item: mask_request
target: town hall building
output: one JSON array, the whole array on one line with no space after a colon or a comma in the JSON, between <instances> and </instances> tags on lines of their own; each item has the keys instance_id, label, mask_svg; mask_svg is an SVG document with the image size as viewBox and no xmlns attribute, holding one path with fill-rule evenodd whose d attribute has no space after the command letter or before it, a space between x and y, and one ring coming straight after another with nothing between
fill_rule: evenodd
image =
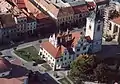
<instances>
[{"instance_id":1,"label":"town hall building","mask_svg":"<svg viewBox=\"0 0 120 84\"><path fill-rule=\"evenodd\" d=\"M70 31L64 32L60 32L57 34L53 34L53 35L49 37L49 40L41 43L40 46L39 54L41 57L42 58L47 61L47 63L51 66L53 70L60 69L64 68L69 66L73 60L74 60L81 54L85 54L89 52L94 53L99 52L101 50L102 42L103 20L100 16L99 11L98 12L96 8L94 11L92 11L90 15L87 19L86 26L85 35L81 32L75 32L71 33Z\"/></svg>"}]
</instances>

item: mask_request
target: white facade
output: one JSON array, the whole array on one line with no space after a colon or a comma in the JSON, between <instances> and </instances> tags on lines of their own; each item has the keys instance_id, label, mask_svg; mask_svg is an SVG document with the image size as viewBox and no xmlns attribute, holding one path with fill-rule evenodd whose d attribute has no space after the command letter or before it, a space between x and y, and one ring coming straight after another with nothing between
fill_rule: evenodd
<instances>
[{"instance_id":1,"label":"white facade","mask_svg":"<svg viewBox=\"0 0 120 84\"><path fill-rule=\"evenodd\" d=\"M100 51L102 46L101 47L102 43L102 39L103 25L103 20L99 19L101 18L96 17L96 14L94 10L88 18L87 17L86 30L86 36L90 36L92 41L93 41L92 44L92 52L94 53Z\"/></svg>"},{"instance_id":2,"label":"white facade","mask_svg":"<svg viewBox=\"0 0 120 84\"><path fill-rule=\"evenodd\" d=\"M41 46L38 54L39 56L40 54L41 58L42 58L47 61L47 62L54 71L55 69L56 59L47 51L43 48Z\"/></svg>"},{"instance_id":3,"label":"white facade","mask_svg":"<svg viewBox=\"0 0 120 84\"><path fill-rule=\"evenodd\" d=\"M108 31L107 29L107 34L111 36L113 39L115 41L119 43L120 43L120 25L113 22L114 21L108 21L110 22L109 27Z\"/></svg>"}]
</instances>

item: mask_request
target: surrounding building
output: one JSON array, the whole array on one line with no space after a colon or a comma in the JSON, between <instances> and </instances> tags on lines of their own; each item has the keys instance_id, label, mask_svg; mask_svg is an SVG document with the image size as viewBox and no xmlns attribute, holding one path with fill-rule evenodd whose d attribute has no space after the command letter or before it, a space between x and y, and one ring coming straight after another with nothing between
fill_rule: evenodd
<instances>
[{"instance_id":1,"label":"surrounding building","mask_svg":"<svg viewBox=\"0 0 120 84\"><path fill-rule=\"evenodd\" d=\"M94 9L95 5L95 3L93 2L89 2L87 3L86 1L82 0L73 0L75 1L69 0L64 0L66 1L62 0L33 0L35 1L30 0L31 2L35 4L35 6L40 8L40 10L42 10L51 16L56 23L57 27L60 27L64 29L65 28L69 28L73 26L78 26L78 25L80 26L84 24L85 24L86 20L86 18L89 14L89 11L93 9Z\"/></svg>"},{"instance_id":2,"label":"surrounding building","mask_svg":"<svg viewBox=\"0 0 120 84\"><path fill-rule=\"evenodd\" d=\"M35 17L32 17L36 19L37 26L36 29L36 33L39 33L43 35L44 34L55 32L57 30L55 24L55 22L46 14L39 10L39 8L38 8L34 5L28 0L25 0L25 4L27 9L27 13L29 13L33 15Z\"/></svg>"},{"instance_id":3,"label":"surrounding building","mask_svg":"<svg viewBox=\"0 0 120 84\"><path fill-rule=\"evenodd\" d=\"M113 39L113 40L119 43L120 43L120 17L116 17L118 18L115 18L111 20L109 20L110 24L109 25L109 29L108 27L107 34L110 35Z\"/></svg>"},{"instance_id":4,"label":"surrounding building","mask_svg":"<svg viewBox=\"0 0 120 84\"><path fill-rule=\"evenodd\" d=\"M12 6L5 0L0 0L0 13L6 13L10 11L8 10L12 8Z\"/></svg>"},{"instance_id":5,"label":"surrounding building","mask_svg":"<svg viewBox=\"0 0 120 84\"><path fill-rule=\"evenodd\" d=\"M25 14L24 13L22 10L18 9L18 8L17 6L13 6L7 2L5 1L1 1L0 4L7 4L9 5L4 5L6 6L2 8L1 6L1 10L5 10L6 11L1 11L0 16L0 33L1 31L0 36L0 44L7 43L11 41L18 40L24 39L23 38L24 34L26 36L32 35L35 31L37 27L37 24L36 19L34 19L30 17L29 17Z\"/></svg>"},{"instance_id":6,"label":"surrounding building","mask_svg":"<svg viewBox=\"0 0 120 84\"><path fill-rule=\"evenodd\" d=\"M11 63L5 59L4 58L0 58L0 77L4 77L9 75L12 69Z\"/></svg>"}]
</instances>

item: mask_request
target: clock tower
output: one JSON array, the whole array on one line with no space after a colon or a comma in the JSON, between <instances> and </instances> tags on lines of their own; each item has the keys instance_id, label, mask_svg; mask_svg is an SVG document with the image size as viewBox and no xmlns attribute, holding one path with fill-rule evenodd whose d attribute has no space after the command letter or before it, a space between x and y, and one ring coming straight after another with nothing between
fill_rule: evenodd
<instances>
[{"instance_id":1,"label":"clock tower","mask_svg":"<svg viewBox=\"0 0 120 84\"><path fill-rule=\"evenodd\" d=\"M102 18L99 12L99 10L97 10L97 7L95 10L91 12L91 13L87 19L86 26L86 31L85 36L90 36L91 40L92 40L92 44L91 49L92 53L99 52L101 50L102 44L102 39L103 25L103 16Z\"/></svg>"}]
</instances>

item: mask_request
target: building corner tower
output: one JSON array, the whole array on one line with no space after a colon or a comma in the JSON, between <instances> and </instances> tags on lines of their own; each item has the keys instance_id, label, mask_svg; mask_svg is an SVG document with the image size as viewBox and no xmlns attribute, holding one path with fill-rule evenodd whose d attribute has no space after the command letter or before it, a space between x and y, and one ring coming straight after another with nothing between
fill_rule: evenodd
<instances>
[{"instance_id":1,"label":"building corner tower","mask_svg":"<svg viewBox=\"0 0 120 84\"><path fill-rule=\"evenodd\" d=\"M91 13L87 19L86 26L86 31L85 36L90 36L92 41L91 50L89 50L93 53L95 53L101 51L102 45L102 40L103 26L103 18L100 14L99 10L96 8L95 10L91 12Z\"/></svg>"}]
</instances>

